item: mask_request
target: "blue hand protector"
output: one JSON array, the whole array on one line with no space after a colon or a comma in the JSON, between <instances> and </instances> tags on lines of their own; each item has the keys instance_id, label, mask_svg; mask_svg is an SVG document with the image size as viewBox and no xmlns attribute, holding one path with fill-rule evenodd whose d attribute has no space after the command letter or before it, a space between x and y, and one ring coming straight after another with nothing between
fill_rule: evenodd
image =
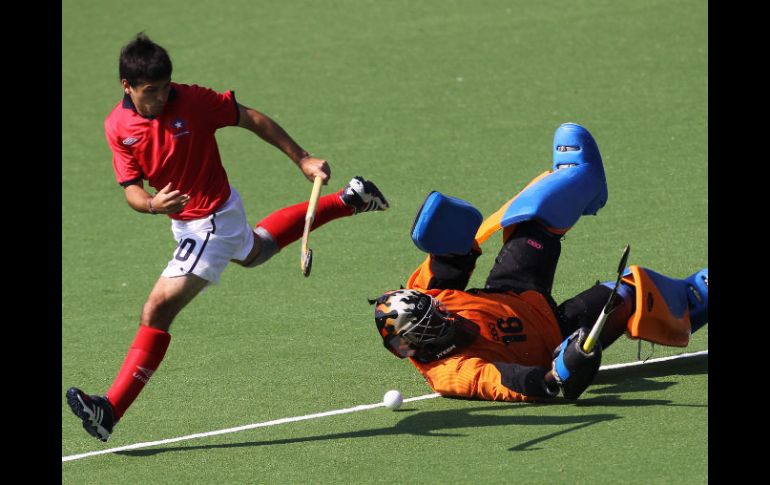
<instances>
[{"instance_id":1,"label":"blue hand protector","mask_svg":"<svg viewBox=\"0 0 770 485\"><path fill-rule=\"evenodd\" d=\"M565 399L574 400L578 398L592 382L600 366L602 350L600 341L596 344L590 354L586 354L582 348L589 332L586 328L581 327L572 334L559 345L554 353L552 368L557 381L562 390Z\"/></svg>"}]
</instances>

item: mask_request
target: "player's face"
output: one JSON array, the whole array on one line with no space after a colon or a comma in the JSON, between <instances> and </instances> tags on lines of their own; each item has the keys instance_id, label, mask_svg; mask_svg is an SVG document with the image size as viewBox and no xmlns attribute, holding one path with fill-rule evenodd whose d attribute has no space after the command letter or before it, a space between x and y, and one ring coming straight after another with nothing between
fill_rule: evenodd
<instances>
[{"instance_id":1,"label":"player's face","mask_svg":"<svg viewBox=\"0 0 770 485\"><path fill-rule=\"evenodd\" d=\"M131 98L138 113L143 116L159 116L162 112L168 100L170 89L170 78L152 82L142 82L133 88L124 81L124 88Z\"/></svg>"}]
</instances>

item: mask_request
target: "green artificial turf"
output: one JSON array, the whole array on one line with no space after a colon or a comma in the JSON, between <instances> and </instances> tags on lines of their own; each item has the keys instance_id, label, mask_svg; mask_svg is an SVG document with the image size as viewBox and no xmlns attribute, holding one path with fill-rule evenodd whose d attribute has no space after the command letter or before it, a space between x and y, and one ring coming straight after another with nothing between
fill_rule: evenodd
<instances>
[{"instance_id":1,"label":"green artificial turf","mask_svg":"<svg viewBox=\"0 0 770 485\"><path fill-rule=\"evenodd\" d=\"M432 393L415 369L383 349L367 300L402 284L423 258L408 237L414 214L431 189L465 199L489 215L550 165L552 133L561 122L579 122L592 132L603 154L610 199L597 216L584 217L565 237L553 295L560 302L600 280L612 280L623 245L631 244L630 262L678 278L708 265L708 5L697 1L395 1L135 1L130 4L69 0L62 5L62 456L379 402L387 389L399 389L406 398ZM63 462L62 483L136 484L483 483L705 483L708 471L708 358L600 377L577 404L540 405L433 399L407 403L397 413L381 408ZM341 187L355 174L374 180L392 203L389 211L338 220L313 234L313 276L302 278L296 242L259 269L227 268L220 284L197 297L174 321L170 348L159 370L104 445L87 435L65 404L63 392L72 385L100 394L110 386L134 335L143 301L175 248L167 218L137 214L128 207L115 180L101 122L122 96L117 73L118 50L140 30L168 49L174 63L174 81L234 91L239 102L273 116L307 151L330 160L333 176L324 194ZM223 162L253 224L279 207L308 199L311 187L287 158L246 130L228 127L216 133ZM469 286L482 286L499 246L498 236L487 242ZM623 339L605 352L604 365L636 360L636 342ZM655 347L653 357L708 349L708 326L693 336L687 349Z\"/></svg>"}]
</instances>

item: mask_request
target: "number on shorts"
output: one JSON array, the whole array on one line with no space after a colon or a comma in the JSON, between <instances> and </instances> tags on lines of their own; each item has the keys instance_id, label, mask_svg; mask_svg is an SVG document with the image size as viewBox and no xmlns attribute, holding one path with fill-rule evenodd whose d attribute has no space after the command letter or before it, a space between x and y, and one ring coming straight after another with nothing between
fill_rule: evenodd
<instances>
[{"instance_id":1,"label":"number on shorts","mask_svg":"<svg viewBox=\"0 0 770 485\"><path fill-rule=\"evenodd\" d=\"M195 240L187 238L181 241L178 247L178 249L175 255L175 259L183 262L187 260L192 253L196 245Z\"/></svg>"}]
</instances>

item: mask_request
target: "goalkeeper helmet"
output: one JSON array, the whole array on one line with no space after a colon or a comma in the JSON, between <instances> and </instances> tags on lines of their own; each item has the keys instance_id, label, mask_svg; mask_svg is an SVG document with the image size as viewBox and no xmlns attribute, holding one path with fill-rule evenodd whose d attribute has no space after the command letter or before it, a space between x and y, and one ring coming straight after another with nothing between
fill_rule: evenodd
<instances>
[{"instance_id":1,"label":"goalkeeper helmet","mask_svg":"<svg viewBox=\"0 0 770 485\"><path fill-rule=\"evenodd\" d=\"M441 302L431 296L415 290L403 289L385 293L375 301L375 321L385 347L400 358L411 357L418 351L424 347L438 342L449 334L453 318L452 314L448 312Z\"/></svg>"}]
</instances>

